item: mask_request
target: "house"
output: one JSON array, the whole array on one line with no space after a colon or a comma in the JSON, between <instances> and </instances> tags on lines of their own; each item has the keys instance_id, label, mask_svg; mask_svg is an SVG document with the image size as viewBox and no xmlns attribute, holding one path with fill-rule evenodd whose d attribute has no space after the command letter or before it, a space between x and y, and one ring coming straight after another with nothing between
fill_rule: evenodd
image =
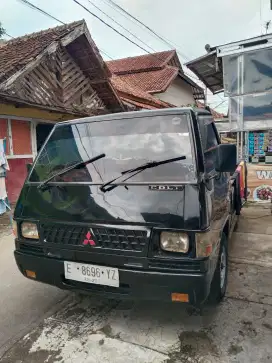
<instances>
[{"instance_id":1,"label":"house","mask_svg":"<svg viewBox=\"0 0 272 363\"><path fill-rule=\"evenodd\" d=\"M129 99L125 97L129 89L133 89L144 92L146 96L149 95L151 100L155 103L155 99L169 106L175 107L187 105L194 105L197 101L205 99L204 90L186 75L183 70L177 54L175 50L161 52L109 61L106 63L113 76L112 81L120 96L126 103Z\"/></svg>"},{"instance_id":2,"label":"house","mask_svg":"<svg viewBox=\"0 0 272 363\"><path fill-rule=\"evenodd\" d=\"M114 75L110 78L113 85L124 105L129 110L156 109L172 107L174 106L166 102L160 100L155 97L149 93L141 89L141 88L130 83L120 77Z\"/></svg>"},{"instance_id":3,"label":"house","mask_svg":"<svg viewBox=\"0 0 272 363\"><path fill-rule=\"evenodd\" d=\"M10 169L6 180L8 195L11 202L16 202L26 175L26 164L32 162L55 122L88 115L124 111L126 108L117 93L109 79L110 73L89 33L86 24L84 20L16 38L0 44L0 139L7 139L7 153Z\"/></svg>"}]
</instances>

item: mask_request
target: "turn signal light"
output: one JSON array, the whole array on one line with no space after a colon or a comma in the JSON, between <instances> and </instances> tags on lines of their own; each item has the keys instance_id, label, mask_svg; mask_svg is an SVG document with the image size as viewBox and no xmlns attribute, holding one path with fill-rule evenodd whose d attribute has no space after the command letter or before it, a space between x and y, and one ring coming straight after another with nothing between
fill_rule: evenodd
<instances>
[{"instance_id":1,"label":"turn signal light","mask_svg":"<svg viewBox=\"0 0 272 363\"><path fill-rule=\"evenodd\" d=\"M25 272L27 277L36 279L36 273L33 271L29 270L25 270Z\"/></svg>"},{"instance_id":2,"label":"turn signal light","mask_svg":"<svg viewBox=\"0 0 272 363\"><path fill-rule=\"evenodd\" d=\"M17 222L13 220L12 223L12 227L13 233L16 239L17 237L18 239L18 235Z\"/></svg>"},{"instance_id":3,"label":"turn signal light","mask_svg":"<svg viewBox=\"0 0 272 363\"><path fill-rule=\"evenodd\" d=\"M189 302L189 296L188 294L176 293L172 293L172 301L178 302L182 302L187 303Z\"/></svg>"}]
</instances>

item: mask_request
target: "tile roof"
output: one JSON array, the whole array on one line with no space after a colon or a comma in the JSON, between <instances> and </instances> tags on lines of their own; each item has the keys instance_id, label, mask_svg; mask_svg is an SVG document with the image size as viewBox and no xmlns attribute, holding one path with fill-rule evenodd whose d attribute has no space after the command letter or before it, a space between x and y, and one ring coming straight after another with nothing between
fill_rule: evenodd
<instances>
[{"instance_id":1,"label":"tile roof","mask_svg":"<svg viewBox=\"0 0 272 363\"><path fill-rule=\"evenodd\" d=\"M204 90L189 78L185 76L175 49L167 51L144 55L109 61L107 63L108 68L115 77L119 77L119 79L124 81L132 87L135 87L151 94L160 93L165 92L173 80L179 75L186 83L189 83L192 88L192 93L195 98L197 90L204 98Z\"/></svg>"},{"instance_id":2,"label":"tile roof","mask_svg":"<svg viewBox=\"0 0 272 363\"><path fill-rule=\"evenodd\" d=\"M14 39L1 44L0 51L0 83L7 79L11 76L16 72L21 69L25 66L42 52L46 47L50 45L53 41L58 40L70 32L75 28L83 24L84 20L81 20L65 25L52 28L20 37Z\"/></svg>"},{"instance_id":3,"label":"tile roof","mask_svg":"<svg viewBox=\"0 0 272 363\"><path fill-rule=\"evenodd\" d=\"M128 74L124 75L120 75L119 78L130 84L140 88L145 91L151 93L155 93L164 92L172 81L175 79L179 72L178 68L169 66L166 66L165 68L158 70L145 72Z\"/></svg>"},{"instance_id":4,"label":"tile roof","mask_svg":"<svg viewBox=\"0 0 272 363\"><path fill-rule=\"evenodd\" d=\"M134 85L132 85L121 78L121 77L113 75L111 79L111 81L114 87L123 99L124 98L129 99L131 98L137 101L137 99L141 103L153 106L156 108L165 108L170 106L167 103L155 98L151 95L138 87Z\"/></svg>"},{"instance_id":5,"label":"tile roof","mask_svg":"<svg viewBox=\"0 0 272 363\"><path fill-rule=\"evenodd\" d=\"M152 93L157 93L165 91L167 87L171 82L179 73L179 68L167 64L177 55L175 50L161 52L116 60L107 62L107 66L112 73L112 83L122 99L126 102L129 100L133 104L139 107L148 108L160 108L171 107L168 103L162 101L153 96ZM177 60L177 64L179 65L179 61Z\"/></svg>"},{"instance_id":6,"label":"tile roof","mask_svg":"<svg viewBox=\"0 0 272 363\"><path fill-rule=\"evenodd\" d=\"M160 69L167 64L168 60L174 56L176 52L174 49L169 51L159 52L151 54L143 55L134 57L130 57L116 60L108 61L107 64L111 72L118 75L131 73L149 71L153 70Z\"/></svg>"},{"instance_id":7,"label":"tile roof","mask_svg":"<svg viewBox=\"0 0 272 363\"><path fill-rule=\"evenodd\" d=\"M131 98L121 97L121 98L124 102L129 104L132 105L139 107L137 108L146 109L152 110L154 109L158 109L158 107L152 106L148 104L143 102L139 102L132 99Z\"/></svg>"}]
</instances>

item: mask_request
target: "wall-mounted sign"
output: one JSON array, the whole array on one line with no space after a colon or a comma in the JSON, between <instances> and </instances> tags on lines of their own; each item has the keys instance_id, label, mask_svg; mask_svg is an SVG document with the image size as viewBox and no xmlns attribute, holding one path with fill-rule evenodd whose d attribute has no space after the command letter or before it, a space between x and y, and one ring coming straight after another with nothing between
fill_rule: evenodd
<instances>
[{"instance_id":1,"label":"wall-mounted sign","mask_svg":"<svg viewBox=\"0 0 272 363\"><path fill-rule=\"evenodd\" d=\"M248 168L248 200L252 200L262 202L269 202L272 197L272 166L261 165L247 164Z\"/></svg>"}]
</instances>

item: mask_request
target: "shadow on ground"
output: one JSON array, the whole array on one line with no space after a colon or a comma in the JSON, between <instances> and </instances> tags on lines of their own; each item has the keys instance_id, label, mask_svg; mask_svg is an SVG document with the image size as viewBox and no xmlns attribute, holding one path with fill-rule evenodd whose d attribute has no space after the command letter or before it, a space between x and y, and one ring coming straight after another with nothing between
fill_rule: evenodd
<instances>
[{"instance_id":1,"label":"shadow on ground","mask_svg":"<svg viewBox=\"0 0 272 363\"><path fill-rule=\"evenodd\" d=\"M50 317L11 347L9 351L2 357L1 363L35 363L39 362L94 363L224 363L230 362L249 363L272 363L272 287L270 282L272 268L272 231L270 227L271 217L270 211L252 208L245 211L230 246L230 271L227 297L218 307L206 306L201 314L196 314L194 310L185 309L184 305L147 302L129 302L111 301L99 298L71 294L65 301L64 307Z\"/></svg>"}]
</instances>

